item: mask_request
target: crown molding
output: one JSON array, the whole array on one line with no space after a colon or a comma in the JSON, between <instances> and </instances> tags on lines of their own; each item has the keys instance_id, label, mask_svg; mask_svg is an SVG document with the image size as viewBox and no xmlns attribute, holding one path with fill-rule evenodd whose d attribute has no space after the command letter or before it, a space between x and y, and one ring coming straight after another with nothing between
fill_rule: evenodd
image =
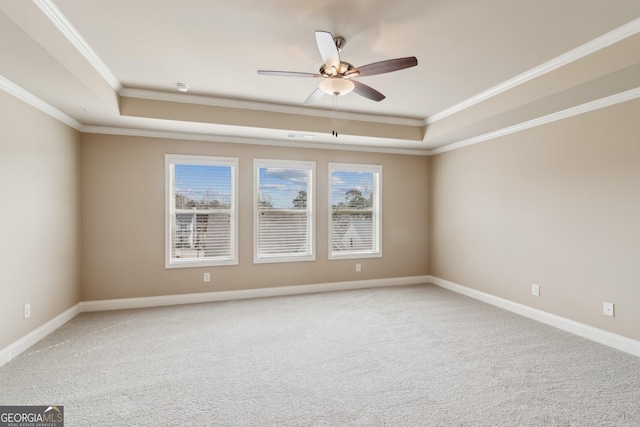
<instances>
[{"instance_id":1,"label":"crown molding","mask_svg":"<svg viewBox=\"0 0 640 427\"><path fill-rule=\"evenodd\" d=\"M194 95L180 94L123 87L117 78L95 52L88 43L51 0L32 0L38 7L82 55L119 95L154 100L180 102L236 108L324 117L332 117L333 111L244 100L238 100ZM410 118L357 113L341 112L341 117L351 120L414 126L424 126L426 120Z\"/></svg>"},{"instance_id":2,"label":"crown molding","mask_svg":"<svg viewBox=\"0 0 640 427\"><path fill-rule=\"evenodd\" d=\"M640 17L593 40L527 71L521 74L440 112L432 115L425 119L425 124L429 125L473 106L488 99L534 79L559 68L596 52L640 32Z\"/></svg>"},{"instance_id":3,"label":"crown molding","mask_svg":"<svg viewBox=\"0 0 640 427\"><path fill-rule=\"evenodd\" d=\"M283 139L242 137L128 128L90 126L84 125L0 75L0 89L14 96L33 107L81 132L107 134L206 141L227 142L278 146L415 155L435 155L489 140L640 97L640 88L634 89L481 135L433 149L399 149L352 144L341 145L329 142L288 141ZM334 111L253 101L127 88L123 88L117 78L100 59L89 45L51 0L32 0L36 5L119 95L145 99L189 103L223 107L322 117L333 117ZM425 119L420 119L345 112L340 113L342 118L351 120L413 126L424 126L445 118L577 60L640 32L640 22L639 18L534 68Z\"/></svg>"},{"instance_id":4,"label":"crown molding","mask_svg":"<svg viewBox=\"0 0 640 427\"><path fill-rule=\"evenodd\" d=\"M323 143L302 141L298 140L290 141L275 139L240 137L159 130L84 125L28 92L4 77L0 75L0 90L4 91L57 120L81 132L86 133L159 138L235 143L289 147L352 151L428 156L435 155L465 147L532 128L635 99L640 98L640 87L534 119L505 128L429 150L396 149L392 148L351 145L340 145L332 143Z\"/></svg>"},{"instance_id":5,"label":"crown molding","mask_svg":"<svg viewBox=\"0 0 640 427\"><path fill-rule=\"evenodd\" d=\"M350 144L341 145L334 143L324 143L300 141L299 140L291 141L276 139L257 138L207 134L196 133L134 128L126 128L95 126L89 126L85 125L80 128L80 132L87 133L126 136L173 139L213 142L246 144L302 148L380 153L391 154L416 155L425 156L429 155L429 150L398 149L382 147L363 146Z\"/></svg>"},{"instance_id":6,"label":"crown molding","mask_svg":"<svg viewBox=\"0 0 640 427\"><path fill-rule=\"evenodd\" d=\"M321 143L296 140L292 141L273 139L230 136L159 130L85 125L62 112L4 77L0 75L0 89L42 112L80 132L87 133L174 139L234 143L317 149L383 153L392 154L417 155L425 156L430 154L428 150L399 149L356 145L351 144L341 145L334 143Z\"/></svg>"},{"instance_id":7,"label":"crown molding","mask_svg":"<svg viewBox=\"0 0 640 427\"><path fill-rule=\"evenodd\" d=\"M117 92L121 90L122 86L115 75L111 71L104 63L81 35L51 0L33 0L33 2L50 20L58 29L72 44L79 52L94 68L113 89Z\"/></svg>"},{"instance_id":8,"label":"crown molding","mask_svg":"<svg viewBox=\"0 0 640 427\"><path fill-rule=\"evenodd\" d=\"M124 88L115 76L101 60L86 41L55 5L52 0L32 0L74 46L119 95L144 99L191 103L214 106L324 117L332 117L333 111L252 101L211 97L198 95L177 94L165 92L128 88ZM476 95L451 107L423 119L355 113L341 112L341 117L352 120L402 125L419 126L429 125L466 109L518 86L634 35L640 33L640 17L578 47ZM451 144L456 145L486 136L481 136ZM426 152L437 154L439 148Z\"/></svg>"},{"instance_id":9,"label":"crown molding","mask_svg":"<svg viewBox=\"0 0 640 427\"><path fill-rule=\"evenodd\" d=\"M151 100L175 102L232 108L301 115L331 118L335 115L335 111L277 104L262 102L206 96L180 93L176 93L130 88L123 88L119 92L119 96ZM350 120L399 125L416 126L424 126L425 123L423 119L416 119L392 116L387 116L339 111L340 118Z\"/></svg>"},{"instance_id":10,"label":"crown molding","mask_svg":"<svg viewBox=\"0 0 640 427\"><path fill-rule=\"evenodd\" d=\"M29 105L41 111L59 121L79 131L80 131L83 125L71 117L53 107L39 98L4 77L0 75L0 89L14 96Z\"/></svg>"},{"instance_id":11,"label":"crown molding","mask_svg":"<svg viewBox=\"0 0 640 427\"><path fill-rule=\"evenodd\" d=\"M573 107L554 113L524 122L492 132L481 135L446 145L429 151L429 155L434 155L454 150L483 142L503 136L575 116L617 104L635 99L640 98L640 87Z\"/></svg>"}]
</instances>

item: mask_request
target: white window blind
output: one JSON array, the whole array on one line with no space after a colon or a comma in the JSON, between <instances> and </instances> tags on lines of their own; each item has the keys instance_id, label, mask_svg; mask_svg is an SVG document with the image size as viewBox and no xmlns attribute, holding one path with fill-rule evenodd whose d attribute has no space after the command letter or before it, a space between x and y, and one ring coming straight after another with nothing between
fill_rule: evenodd
<instances>
[{"instance_id":1,"label":"white window blind","mask_svg":"<svg viewBox=\"0 0 640 427\"><path fill-rule=\"evenodd\" d=\"M254 164L255 181L254 202L254 263L273 262L304 261L315 259L314 246L315 218L314 209L313 182L315 162L284 161L255 159Z\"/></svg>"},{"instance_id":2,"label":"white window blind","mask_svg":"<svg viewBox=\"0 0 640 427\"><path fill-rule=\"evenodd\" d=\"M329 229L330 240L329 253L329 259L347 258L381 257L381 177L382 167L377 165L365 165L329 163L330 212L331 210Z\"/></svg>"},{"instance_id":3,"label":"white window blind","mask_svg":"<svg viewBox=\"0 0 640 427\"><path fill-rule=\"evenodd\" d=\"M195 156L166 155L167 214L166 267L212 266L219 265L237 264L237 238L236 181L238 160L234 158L227 158Z\"/></svg>"}]
</instances>

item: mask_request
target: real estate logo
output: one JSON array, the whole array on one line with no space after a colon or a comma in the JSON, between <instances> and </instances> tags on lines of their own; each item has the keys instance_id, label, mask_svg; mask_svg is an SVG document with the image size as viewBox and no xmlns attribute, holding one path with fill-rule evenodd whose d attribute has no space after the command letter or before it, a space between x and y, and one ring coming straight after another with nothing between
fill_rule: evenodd
<instances>
[{"instance_id":1,"label":"real estate logo","mask_svg":"<svg viewBox=\"0 0 640 427\"><path fill-rule=\"evenodd\" d=\"M0 427L64 427L64 406L0 406Z\"/></svg>"}]
</instances>

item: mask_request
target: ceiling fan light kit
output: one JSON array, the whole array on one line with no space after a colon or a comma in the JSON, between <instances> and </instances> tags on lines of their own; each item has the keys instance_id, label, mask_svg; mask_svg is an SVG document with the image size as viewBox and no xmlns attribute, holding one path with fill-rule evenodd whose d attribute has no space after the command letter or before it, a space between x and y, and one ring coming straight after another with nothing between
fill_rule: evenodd
<instances>
[{"instance_id":1,"label":"ceiling fan light kit","mask_svg":"<svg viewBox=\"0 0 640 427\"><path fill-rule=\"evenodd\" d=\"M362 77L392 72L418 65L417 59L413 57L400 58L373 63L356 68L350 64L340 60L339 53L347 43L343 37L334 37L327 31L315 31L316 40L319 51L324 63L319 70L319 74L283 71L258 70L258 74L265 75L289 77L322 78L318 88L304 101L303 105L309 105L315 103L325 94L336 96L341 96L353 92L368 99L378 102L384 100L385 96L376 90L358 81L352 79L356 77Z\"/></svg>"},{"instance_id":2,"label":"ceiling fan light kit","mask_svg":"<svg viewBox=\"0 0 640 427\"><path fill-rule=\"evenodd\" d=\"M320 83L319 86L325 93L330 95L341 96L352 92L355 86L351 81L338 76L332 76L334 77L327 78Z\"/></svg>"}]
</instances>

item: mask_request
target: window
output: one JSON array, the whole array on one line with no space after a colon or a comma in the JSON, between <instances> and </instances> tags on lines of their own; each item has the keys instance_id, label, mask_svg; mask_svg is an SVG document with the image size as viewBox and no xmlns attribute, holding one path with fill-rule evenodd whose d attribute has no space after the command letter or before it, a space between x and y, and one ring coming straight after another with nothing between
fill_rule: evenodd
<instances>
[{"instance_id":1,"label":"window","mask_svg":"<svg viewBox=\"0 0 640 427\"><path fill-rule=\"evenodd\" d=\"M382 167L374 165L364 165L329 163L330 208L331 212L329 228L329 259L376 257L382 256L381 249L381 179Z\"/></svg>"},{"instance_id":2,"label":"window","mask_svg":"<svg viewBox=\"0 0 640 427\"><path fill-rule=\"evenodd\" d=\"M238 159L198 156L166 155L166 233L165 268L225 265L237 264L237 179Z\"/></svg>"},{"instance_id":3,"label":"window","mask_svg":"<svg viewBox=\"0 0 640 427\"><path fill-rule=\"evenodd\" d=\"M254 159L254 263L301 261L315 260L314 244L315 222L313 183L315 168L315 162L268 160Z\"/></svg>"}]
</instances>

